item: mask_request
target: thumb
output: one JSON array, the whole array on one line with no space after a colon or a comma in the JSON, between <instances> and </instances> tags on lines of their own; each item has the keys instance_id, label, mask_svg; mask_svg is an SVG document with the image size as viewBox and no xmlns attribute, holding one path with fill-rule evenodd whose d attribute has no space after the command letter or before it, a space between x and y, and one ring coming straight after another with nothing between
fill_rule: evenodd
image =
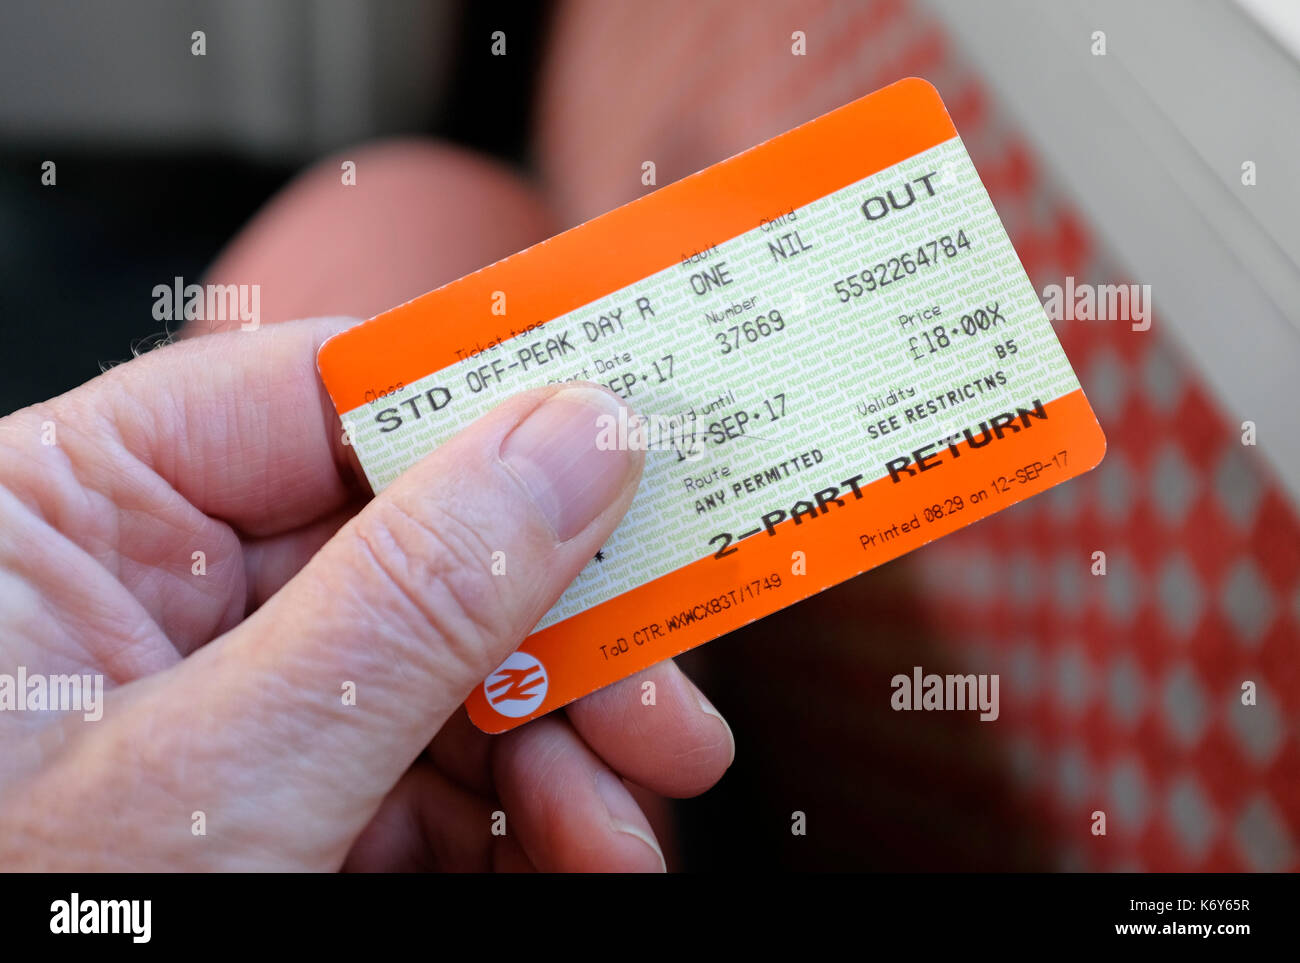
<instances>
[{"instance_id":1,"label":"thumb","mask_svg":"<svg viewBox=\"0 0 1300 963\"><path fill-rule=\"evenodd\" d=\"M239 807L275 829L276 848L283 854L302 846L304 856L326 844L328 863L341 858L384 796L469 693L514 650L611 534L630 504L641 475L642 453L598 448L599 426L624 406L613 394L589 384L540 388L507 401L408 470L337 533L296 577L244 623L172 670L179 677L160 694L190 721L184 757L192 774L205 759L222 766L237 758ZM496 552L504 552L505 574L492 574ZM344 705L343 686L355 683L355 704ZM304 812L321 814L323 822L302 819Z\"/></svg>"}]
</instances>

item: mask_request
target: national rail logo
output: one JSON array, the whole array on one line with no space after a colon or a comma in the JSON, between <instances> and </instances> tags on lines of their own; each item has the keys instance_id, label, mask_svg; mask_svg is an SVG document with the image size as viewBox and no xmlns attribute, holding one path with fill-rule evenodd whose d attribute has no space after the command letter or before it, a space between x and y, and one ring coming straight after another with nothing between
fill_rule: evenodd
<instances>
[{"instance_id":1,"label":"national rail logo","mask_svg":"<svg viewBox=\"0 0 1300 963\"><path fill-rule=\"evenodd\" d=\"M488 703L496 712L509 718L519 718L529 715L541 705L547 693L549 680L545 667L538 659L524 652L515 652L484 681L484 693Z\"/></svg>"}]
</instances>

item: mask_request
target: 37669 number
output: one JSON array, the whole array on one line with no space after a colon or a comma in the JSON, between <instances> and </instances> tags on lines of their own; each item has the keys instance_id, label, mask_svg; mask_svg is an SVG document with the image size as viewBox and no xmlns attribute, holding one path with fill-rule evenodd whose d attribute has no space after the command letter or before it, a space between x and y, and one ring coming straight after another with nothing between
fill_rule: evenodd
<instances>
[{"instance_id":1,"label":"37669 number","mask_svg":"<svg viewBox=\"0 0 1300 963\"><path fill-rule=\"evenodd\" d=\"M715 339L723 346L720 353L724 355L740 349L743 340L752 343L785 329L785 322L779 310L773 310L765 314L760 314L752 321L746 321L739 325L733 325L715 335Z\"/></svg>"}]
</instances>

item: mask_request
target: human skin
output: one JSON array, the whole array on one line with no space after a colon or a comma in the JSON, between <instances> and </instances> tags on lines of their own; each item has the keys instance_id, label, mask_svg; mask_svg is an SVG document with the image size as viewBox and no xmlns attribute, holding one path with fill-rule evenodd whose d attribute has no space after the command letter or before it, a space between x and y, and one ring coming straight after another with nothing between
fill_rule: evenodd
<instances>
[{"instance_id":1,"label":"human skin","mask_svg":"<svg viewBox=\"0 0 1300 963\"><path fill-rule=\"evenodd\" d=\"M314 368L317 346L353 320L315 319L192 338L148 353L58 398L0 419L0 673L103 673L106 691L101 720L87 722L79 712L0 712L0 867L37 870L451 869L654 870L664 866L653 832L623 779L672 797L699 793L718 779L735 752L727 726L671 662L663 664L499 738L477 732L459 707L466 695L512 651L612 531L633 497L641 468L640 453L597 450L594 416L620 403L604 389L545 387L512 398L429 455L370 500ZM644 681L656 683L656 706L644 707L639 694ZM490 572L495 551L506 552L508 575ZM354 682L355 706L341 695Z\"/></svg>"}]
</instances>

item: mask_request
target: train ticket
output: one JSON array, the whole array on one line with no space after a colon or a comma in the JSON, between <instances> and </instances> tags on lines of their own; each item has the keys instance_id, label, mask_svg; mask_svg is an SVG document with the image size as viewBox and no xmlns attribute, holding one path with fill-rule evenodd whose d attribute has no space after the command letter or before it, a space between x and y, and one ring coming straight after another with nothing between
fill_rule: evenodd
<instances>
[{"instance_id":1,"label":"train ticket","mask_svg":"<svg viewBox=\"0 0 1300 963\"><path fill-rule=\"evenodd\" d=\"M517 650L466 702L473 722L486 732L501 732L807 597L1095 467L1106 451L1102 431L936 89L923 80L907 78L398 307L330 339L318 353L319 370L375 491L506 396L540 384L580 380L604 384L629 401L637 416L611 428L611 442L647 449L644 477L624 522Z\"/></svg>"}]
</instances>

